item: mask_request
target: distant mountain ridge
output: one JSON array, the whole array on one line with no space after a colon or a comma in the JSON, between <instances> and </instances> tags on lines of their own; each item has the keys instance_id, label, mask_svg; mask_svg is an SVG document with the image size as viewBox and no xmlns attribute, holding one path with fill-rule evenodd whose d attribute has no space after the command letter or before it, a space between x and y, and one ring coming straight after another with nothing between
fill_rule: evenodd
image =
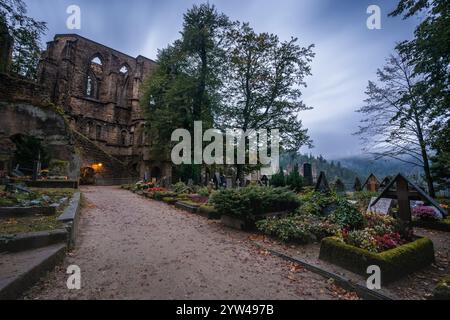
<instances>
[{"instance_id":1,"label":"distant mountain ridge","mask_svg":"<svg viewBox=\"0 0 450 320\"><path fill-rule=\"evenodd\" d=\"M302 173L302 167L304 163L310 163L313 167L313 174L317 177L322 170L325 173L329 182L335 182L339 177L347 186L352 186L357 176L363 184L367 178L372 172L380 181L389 176L394 176L400 173L417 181L421 179L421 169L412 165L396 160L374 160L367 156L362 155L331 160L327 160L322 156L317 156L289 153L284 153L280 159L280 164L283 169L289 172L293 169L294 165L298 164Z\"/></svg>"}]
</instances>

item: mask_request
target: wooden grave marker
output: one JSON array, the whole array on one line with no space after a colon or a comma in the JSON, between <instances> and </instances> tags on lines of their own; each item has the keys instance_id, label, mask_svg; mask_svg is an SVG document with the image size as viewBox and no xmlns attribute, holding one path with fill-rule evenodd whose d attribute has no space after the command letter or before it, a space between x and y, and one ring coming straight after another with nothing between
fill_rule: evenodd
<instances>
[{"instance_id":1,"label":"wooden grave marker","mask_svg":"<svg viewBox=\"0 0 450 320\"><path fill-rule=\"evenodd\" d=\"M388 185L382 192L380 196L372 203L372 207L376 205L382 198L397 199L399 209L397 218L406 224L410 226L412 221L411 206L411 201L422 201L433 206L445 217L449 214L433 199L424 191L422 189L399 173Z\"/></svg>"}]
</instances>

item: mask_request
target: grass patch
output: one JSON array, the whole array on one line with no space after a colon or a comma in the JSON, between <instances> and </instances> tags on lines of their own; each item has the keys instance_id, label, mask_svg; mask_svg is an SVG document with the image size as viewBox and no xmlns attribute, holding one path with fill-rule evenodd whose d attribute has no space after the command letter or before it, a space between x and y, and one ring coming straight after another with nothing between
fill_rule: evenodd
<instances>
[{"instance_id":1,"label":"grass patch","mask_svg":"<svg viewBox=\"0 0 450 320\"><path fill-rule=\"evenodd\" d=\"M48 231L57 229L62 228L63 224L57 220L59 213L52 216L36 216L16 218L4 219L0 219L0 235L12 235L17 234L43 231Z\"/></svg>"}]
</instances>

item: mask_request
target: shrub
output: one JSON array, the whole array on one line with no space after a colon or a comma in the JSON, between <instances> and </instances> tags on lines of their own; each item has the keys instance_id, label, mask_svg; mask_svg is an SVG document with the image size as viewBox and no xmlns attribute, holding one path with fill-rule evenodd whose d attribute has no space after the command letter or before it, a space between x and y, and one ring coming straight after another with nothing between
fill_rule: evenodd
<instances>
[{"instance_id":1,"label":"shrub","mask_svg":"<svg viewBox=\"0 0 450 320\"><path fill-rule=\"evenodd\" d=\"M176 193L179 194L183 194L190 193L190 189L186 184L182 182L179 182L172 186L172 190Z\"/></svg>"},{"instance_id":2,"label":"shrub","mask_svg":"<svg viewBox=\"0 0 450 320\"><path fill-rule=\"evenodd\" d=\"M357 201L358 205L359 208L363 210L367 210L368 207L372 198L377 197L381 194L377 192L362 191L358 191L360 192L354 192L351 197L351 200L353 200Z\"/></svg>"},{"instance_id":3,"label":"shrub","mask_svg":"<svg viewBox=\"0 0 450 320\"><path fill-rule=\"evenodd\" d=\"M268 235L274 236L284 241L293 241L301 243L308 243L314 240L314 236L309 230L307 225L301 221L298 220L298 217L288 217L290 218L276 219L267 219L257 222L257 226L259 230L260 230Z\"/></svg>"},{"instance_id":4,"label":"shrub","mask_svg":"<svg viewBox=\"0 0 450 320\"><path fill-rule=\"evenodd\" d=\"M282 212L286 211L291 212L297 209L300 203L296 194L285 188L277 188L267 187L251 186L246 188L234 189L228 189L215 193L211 198L211 202L221 215L227 215L239 218L253 220L257 216L269 213Z\"/></svg>"},{"instance_id":5,"label":"shrub","mask_svg":"<svg viewBox=\"0 0 450 320\"><path fill-rule=\"evenodd\" d=\"M364 225L364 218L360 211L354 206L344 199L339 199L337 203L337 207L329 217L330 221L344 228L354 229L358 229Z\"/></svg>"},{"instance_id":6,"label":"shrub","mask_svg":"<svg viewBox=\"0 0 450 320\"><path fill-rule=\"evenodd\" d=\"M313 215L302 216L293 216L279 219L273 218L262 220L256 223L259 230L267 234L268 235L277 237L284 241L294 241L300 243L307 243L322 239L326 237L333 236L339 232L339 227L323 219Z\"/></svg>"},{"instance_id":7,"label":"shrub","mask_svg":"<svg viewBox=\"0 0 450 320\"><path fill-rule=\"evenodd\" d=\"M303 214L310 214L320 216L324 216L324 209L328 207L337 203L340 198L336 193L325 194L312 190L301 195L300 196L301 206L298 211L298 213Z\"/></svg>"}]
</instances>

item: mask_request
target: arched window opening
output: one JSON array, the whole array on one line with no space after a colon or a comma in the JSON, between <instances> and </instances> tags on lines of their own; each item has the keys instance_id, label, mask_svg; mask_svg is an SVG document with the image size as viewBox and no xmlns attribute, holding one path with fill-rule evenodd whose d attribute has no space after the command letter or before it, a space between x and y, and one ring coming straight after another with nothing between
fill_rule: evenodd
<instances>
[{"instance_id":1,"label":"arched window opening","mask_svg":"<svg viewBox=\"0 0 450 320\"><path fill-rule=\"evenodd\" d=\"M98 99L100 82L103 74L103 64L101 58L98 55L91 59L88 69L85 88L85 94L86 96L94 99Z\"/></svg>"},{"instance_id":2,"label":"arched window opening","mask_svg":"<svg viewBox=\"0 0 450 320\"><path fill-rule=\"evenodd\" d=\"M125 130L121 132L120 140L120 144L123 146L127 145L127 133Z\"/></svg>"},{"instance_id":3,"label":"arched window opening","mask_svg":"<svg viewBox=\"0 0 450 320\"><path fill-rule=\"evenodd\" d=\"M102 127L101 125L97 125L96 128L96 140L101 140L102 138Z\"/></svg>"},{"instance_id":4,"label":"arched window opening","mask_svg":"<svg viewBox=\"0 0 450 320\"><path fill-rule=\"evenodd\" d=\"M125 65L123 65L119 71L122 75L128 75L129 71L128 67Z\"/></svg>"}]
</instances>

